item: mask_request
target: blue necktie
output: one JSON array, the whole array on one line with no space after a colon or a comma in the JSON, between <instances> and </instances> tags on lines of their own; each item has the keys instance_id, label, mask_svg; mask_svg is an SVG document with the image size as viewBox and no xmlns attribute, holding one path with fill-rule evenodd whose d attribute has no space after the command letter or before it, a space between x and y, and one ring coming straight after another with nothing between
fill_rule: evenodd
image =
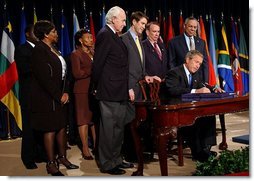
<instances>
[{"instance_id":1,"label":"blue necktie","mask_svg":"<svg viewBox=\"0 0 254 181\"><path fill-rule=\"evenodd\" d=\"M189 80L188 84L189 82L189 87L192 87L192 76L193 75L189 74Z\"/></svg>"}]
</instances>

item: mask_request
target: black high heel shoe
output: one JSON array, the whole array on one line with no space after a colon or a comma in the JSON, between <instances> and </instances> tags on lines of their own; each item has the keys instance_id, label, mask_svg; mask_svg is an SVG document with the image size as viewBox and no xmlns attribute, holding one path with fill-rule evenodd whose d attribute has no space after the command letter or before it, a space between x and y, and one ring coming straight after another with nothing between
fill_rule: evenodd
<instances>
[{"instance_id":1,"label":"black high heel shoe","mask_svg":"<svg viewBox=\"0 0 254 181\"><path fill-rule=\"evenodd\" d=\"M58 170L59 168L59 164L55 162L57 161L49 161L48 163L47 161L46 167L47 173L52 175L53 176L65 176ZM50 168L51 167L56 167L57 171L58 172L52 172Z\"/></svg>"},{"instance_id":2,"label":"black high heel shoe","mask_svg":"<svg viewBox=\"0 0 254 181\"><path fill-rule=\"evenodd\" d=\"M59 164L63 164L67 169L77 169L80 167L78 166L73 164L68 161L64 155L62 156L58 156L57 161ZM66 161L61 161L61 159L64 159Z\"/></svg>"}]
</instances>

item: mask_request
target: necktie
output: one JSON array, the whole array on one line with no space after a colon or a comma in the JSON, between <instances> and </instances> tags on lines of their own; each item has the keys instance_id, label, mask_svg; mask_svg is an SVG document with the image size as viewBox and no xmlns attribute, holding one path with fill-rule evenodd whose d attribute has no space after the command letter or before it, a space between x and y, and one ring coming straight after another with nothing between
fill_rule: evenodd
<instances>
[{"instance_id":1,"label":"necktie","mask_svg":"<svg viewBox=\"0 0 254 181\"><path fill-rule=\"evenodd\" d=\"M160 51L157 43L155 41L154 46L155 52L156 52L160 60L162 60L162 55Z\"/></svg>"},{"instance_id":2,"label":"necktie","mask_svg":"<svg viewBox=\"0 0 254 181\"><path fill-rule=\"evenodd\" d=\"M138 37L136 37L135 40L135 42L139 52L141 60L143 63L142 50Z\"/></svg>"},{"instance_id":3,"label":"necktie","mask_svg":"<svg viewBox=\"0 0 254 181\"><path fill-rule=\"evenodd\" d=\"M188 83L189 83L189 87L192 87L192 76L193 75L189 74L189 78Z\"/></svg>"},{"instance_id":4,"label":"necktie","mask_svg":"<svg viewBox=\"0 0 254 181\"><path fill-rule=\"evenodd\" d=\"M195 46L194 39L193 37L189 37L190 43L190 50L195 50Z\"/></svg>"}]
</instances>

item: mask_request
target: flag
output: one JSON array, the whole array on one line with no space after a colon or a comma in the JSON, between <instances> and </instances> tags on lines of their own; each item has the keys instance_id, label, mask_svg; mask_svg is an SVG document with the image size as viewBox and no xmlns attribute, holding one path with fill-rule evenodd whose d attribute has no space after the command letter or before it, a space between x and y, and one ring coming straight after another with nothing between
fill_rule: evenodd
<instances>
[{"instance_id":1,"label":"flag","mask_svg":"<svg viewBox=\"0 0 254 181\"><path fill-rule=\"evenodd\" d=\"M75 50L75 33L80 30L79 22L78 21L77 17L75 13L75 8L73 11L73 50Z\"/></svg>"},{"instance_id":2,"label":"flag","mask_svg":"<svg viewBox=\"0 0 254 181\"><path fill-rule=\"evenodd\" d=\"M64 57L70 54L71 52L69 37L68 28L66 20L62 9L61 20L61 29L60 44L60 49L61 53L63 56Z\"/></svg>"},{"instance_id":3,"label":"flag","mask_svg":"<svg viewBox=\"0 0 254 181\"><path fill-rule=\"evenodd\" d=\"M166 19L167 18L163 17L162 26L163 24L162 28L163 26L163 38L166 42L167 38L167 24ZM162 32L161 33L162 35Z\"/></svg>"},{"instance_id":4,"label":"flag","mask_svg":"<svg viewBox=\"0 0 254 181\"><path fill-rule=\"evenodd\" d=\"M241 69L239 61L238 51L239 49L236 34L236 30L235 23L232 17L231 18L231 52L232 62L233 75L235 91L238 95L242 95L243 91L243 86L242 82Z\"/></svg>"},{"instance_id":5,"label":"flag","mask_svg":"<svg viewBox=\"0 0 254 181\"><path fill-rule=\"evenodd\" d=\"M101 19L100 17L101 21L101 28L105 26L106 24L105 20L106 22L105 17L105 6L103 6L103 9L101 15Z\"/></svg>"},{"instance_id":6,"label":"flag","mask_svg":"<svg viewBox=\"0 0 254 181\"><path fill-rule=\"evenodd\" d=\"M126 11L126 30L128 31L130 27L131 27L129 18L128 11Z\"/></svg>"},{"instance_id":7,"label":"flag","mask_svg":"<svg viewBox=\"0 0 254 181\"><path fill-rule=\"evenodd\" d=\"M206 51L207 55L208 67L209 74L208 72L208 81L209 85L216 85L216 77L215 75L213 66L211 57L208 50L207 39L206 37L205 26L201 15L199 19L200 29L200 38L204 40L205 42Z\"/></svg>"},{"instance_id":8,"label":"flag","mask_svg":"<svg viewBox=\"0 0 254 181\"><path fill-rule=\"evenodd\" d=\"M21 14L20 29L20 37L19 44L24 44L26 42L25 29L27 25L26 20L24 8L24 6L22 6Z\"/></svg>"},{"instance_id":9,"label":"flag","mask_svg":"<svg viewBox=\"0 0 254 181\"><path fill-rule=\"evenodd\" d=\"M209 42L209 52L213 66L214 73L216 78L216 83L219 87L220 86L219 81L219 79L217 67L217 60L218 62L217 56L218 58L215 45L214 31L215 27L214 29L212 20L211 16L209 22L210 27Z\"/></svg>"},{"instance_id":10,"label":"flag","mask_svg":"<svg viewBox=\"0 0 254 181\"><path fill-rule=\"evenodd\" d=\"M239 29L239 60L241 68L241 72L243 85L243 95L248 94L249 92L249 64L248 49L246 43L244 34L242 26L240 20L238 21Z\"/></svg>"},{"instance_id":11,"label":"flag","mask_svg":"<svg viewBox=\"0 0 254 181\"><path fill-rule=\"evenodd\" d=\"M183 26L184 28L184 23L182 13L182 9L180 12L179 25L179 34L183 34L184 33L184 29Z\"/></svg>"},{"instance_id":12,"label":"flag","mask_svg":"<svg viewBox=\"0 0 254 181\"><path fill-rule=\"evenodd\" d=\"M53 12L53 8L51 3L50 12L50 21L54 24Z\"/></svg>"},{"instance_id":13,"label":"flag","mask_svg":"<svg viewBox=\"0 0 254 181\"><path fill-rule=\"evenodd\" d=\"M95 42L96 41L96 37L95 33L94 24L92 16L92 12L90 12L90 31L93 37L93 41Z\"/></svg>"},{"instance_id":14,"label":"flag","mask_svg":"<svg viewBox=\"0 0 254 181\"><path fill-rule=\"evenodd\" d=\"M12 32L12 28L9 20L7 19L6 12L5 13L4 24L4 28L2 32L1 46L0 53L0 88L1 86L0 93L0 99L1 101L7 108L14 117L15 120L21 131L22 129L22 125L21 108L19 102L19 91L18 74L15 61L14 59L14 55L15 47L10 35L10 32Z\"/></svg>"},{"instance_id":15,"label":"flag","mask_svg":"<svg viewBox=\"0 0 254 181\"><path fill-rule=\"evenodd\" d=\"M168 29L167 38L166 42L170 42L168 41L171 40L174 36L174 31L172 21L172 17L171 12L169 12L168 19L168 27L167 25Z\"/></svg>"},{"instance_id":16,"label":"flag","mask_svg":"<svg viewBox=\"0 0 254 181\"><path fill-rule=\"evenodd\" d=\"M36 8L34 7L33 20L34 25L37 21Z\"/></svg>"},{"instance_id":17,"label":"flag","mask_svg":"<svg viewBox=\"0 0 254 181\"><path fill-rule=\"evenodd\" d=\"M221 30L221 34L219 50L218 65L218 73L220 77L222 83L221 85L223 89L227 92L234 92L234 84L232 72L231 64L230 60L228 44L224 22L221 22L222 25Z\"/></svg>"},{"instance_id":18,"label":"flag","mask_svg":"<svg viewBox=\"0 0 254 181\"><path fill-rule=\"evenodd\" d=\"M84 29L88 31L89 33L90 31L89 23L86 11L86 7L85 2L84 0Z\"/></svg>"}]
</instances>

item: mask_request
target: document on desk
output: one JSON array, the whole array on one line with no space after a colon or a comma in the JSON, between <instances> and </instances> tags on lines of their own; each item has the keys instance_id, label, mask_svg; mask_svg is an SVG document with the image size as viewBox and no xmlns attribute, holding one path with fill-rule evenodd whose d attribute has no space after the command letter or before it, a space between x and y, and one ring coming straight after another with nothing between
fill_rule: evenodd
<instances>
[{"instance_id":1,"label":"document on desk","mask_svg":"<svg viewBox=\"0 0 254 181\"><path fill-rule=\"evenodd\" d=\"M183 94L182 97L182 101L204 101L213 100L229 98L233 98L235 95L235 93L186 93L188 94Z\"/></svg>"}]
</instances>

